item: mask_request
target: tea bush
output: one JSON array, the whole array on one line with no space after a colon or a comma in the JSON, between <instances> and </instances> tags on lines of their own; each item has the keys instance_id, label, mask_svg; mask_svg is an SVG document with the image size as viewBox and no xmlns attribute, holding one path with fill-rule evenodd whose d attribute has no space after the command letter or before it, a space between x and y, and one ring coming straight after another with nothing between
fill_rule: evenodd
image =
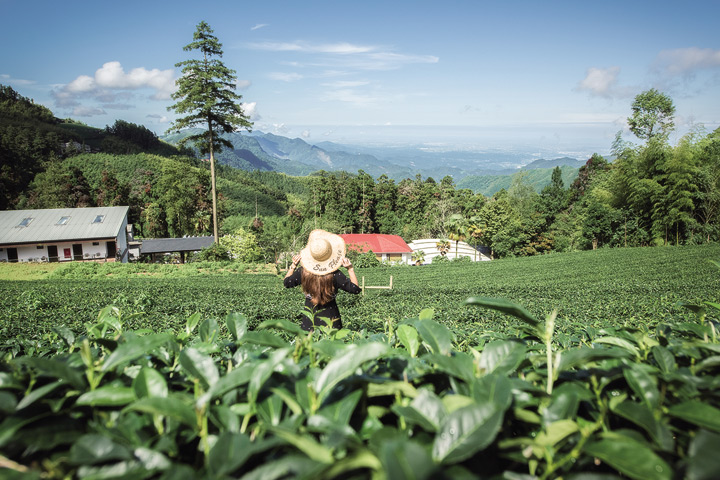
<instances>
[{"instance_id":1,"label":"tea bush","mask_svg":"<svg viewBox=\"0 0 720 480\"><path fill-rule=\"evenodd\" d=\"M488 337L457 347L459 336L434 318L431 308L398 323L386 320L378 332L321 329L309 334L286 320L267 320L251 330L246 316L230 313L220 322L192 314L179 332L126 328L138 319L113 307L103 308L95 321L86 323L81 334L57 325L38 341L10 341L3 346L0 368L0 469L25 478L231 478L254 479L296 478L539 479L558 478L713 479L720 470L720 351L716 323L708 320L708 311L720 310L720 304L705 302L684 306L695 314L694 322L662 323L655 328L598 328L581 341L561 345L556 338L556 311L540 320L523 307L501 299L474 297L466 301L468 308L485 308L516 320L519 334Z\"/></svg>"}]
</instances>

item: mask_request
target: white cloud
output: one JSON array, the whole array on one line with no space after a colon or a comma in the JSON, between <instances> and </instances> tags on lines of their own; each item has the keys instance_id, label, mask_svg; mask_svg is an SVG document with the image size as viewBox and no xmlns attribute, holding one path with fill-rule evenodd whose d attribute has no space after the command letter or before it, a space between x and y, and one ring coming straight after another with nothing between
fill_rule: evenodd
<instances>
[{"instance_id":1,"label":"white cloud","mask_svg":"<svg viewBox=\"0 0 720 480\"><path fill-rule=\"evenodd\" d=\"M375 50L377 47L368 46L354 45L346 42L326 44L313 44L301 42L263 42L261 43L253 43L248 46L252 49L280 52L295 51L309 53L325 53L346 55L347 54L367 53Z\"/></svg>"},{"instance_id":2,"label":"white cloud","mask_svg":"<svg viewBox=\"0 0 720 480\"><path fill-rule=\"evenodd\" d=\"M303 130L301 133L301 137L305 139L309 139L311 136L311 132L308 130Z\"/></svg>"},{"instance_id":3,"label":"white cloud","mask_svg":"<svg viewBox=\"0 0 720 480\"><path fill-rule=\"evenodd\" d=\"M72 114L73 116L84 117L88 117L107 114L102 108L85 107L83 106L78 106L73 109Z\"/></svg>"},{"instance_id":4,"label":"white cloud","mask_svg":"<svg viewBox=\"0 0 720 480\"><path fill-rule=\"evenodd\" d=\"M3 82L7 84L11 84L23 86L33 85L37 82L30 80L20 79L14 78L7 74L0 74L0 78Z\"/></svg>"},{"instance_id":5,"label":"white cloud","mask_svg":"<svg viewBox=\"0 0 720 480\"><path fill-rule=\"evenodd\" d=\"M257 102L249 102L247 103L242 103L241 105L242 109L245 114L252 122L256 122L261 120L262 118L257 109Z\"/></svg>"},{"instance_id":6,"label":"white cloud","mask_svg":"<svg viewBox=\"0 0 720 480\"><path fill-rule=\"evenodd\" d=\"M119 61L106 62L93 76L80 75L69 83L55 88L51 93L55 100L57 106L62 107L78 106L81 100L93 100L105 103L110 105L114 104L128 106L124 104L116 104L117 99L128 99L132 97L131 91L143 89L149 89L153 92L150 98L157 100L167 100L175 89L175 77L174 70L170 69L165 70L155 69L148 70L143 67L135 68L126 73ZM121 108L116 106L112 108Z\"/></svg>"},{"instance_id":7,"label":"white cloud","mask_svg":"<svg viewBox=\"0 0 720 480\"><path fill-rule=\"evenodd\" d=\"M238 80L236 84L236 88L239 90L244 90L250 87L251 85L251 81L249 80Z\"/></svg>"},{"instance_id":8,"label":"white cloud","mask_svg":"<svg viewBox=\"0 0 720 480\"><path fill-rule=\"evenodd\" d=\"M332 88L350 88L364 86L369 85L370 82L366 81L336 81L338 82L325 83L321 85Z\"/></svg>"},{"instance_id":9,"label":"white cloud","mask_svg":"<svg viewBox=\"0 0 720 480\"><path fill-rule=\"evenodd\" d=\"M270 24L261 23L263 24L257 24L249 29L252 31L254 31L268 26Z\"/></svg>"},{"instance_id":10,"label":"white cloud","mask_svg":"<svg viewBox=\"0 0 720 480\"><path fill-rule=\"evenodd\" d=\"M653 66L655 70L668 75L690 75L700 70L720 68L720 50L715 50L708 48L703 49L694 47L682 48L661 51L658 55Z\"/></svg>"},{"instance_id":11,"label":"white cloud","mask_svg":"<svg viewBox=\"0 0 720 480\"><path fill-rule=\"evenodd\" d=\"M291 82L301 80L303 77L303 75L296 73L292 73L274 72L269 74L269 78L276 80L287 82Z\"/></svg>"},{"instance_id":12,"label":"white cloud","mask_svg":"<svg viewBox=\"0 0 720 480\"><path fill-rule=\"evenodd\" d=\"M617 85L617 78L620 72L620 67L615 66L604 69L592 67L588 69L586 76L578 85L577 89L587 91L593 96L611 97Z\"/></svg>"},{"instance_id":13,"label":"white cloud","mask_svg":"<svg viewBox=\"0 0 720 480\"><path fill-rule=\"evenodd\" d=\"M331 61L326 60L315 62L313 66L327 66L336 67L340 65L362 70L386 70L399 68L405 65L420 63L433 64L439 62L439 57L431 55L419 55L398 53L380 46L354 44L347 42L342 42L318 44L297 41L295 42L270 42L252 43L247 46L251 49L278 52L295 52L309 54L317 54L329 57Z\"/></svg>"},{"instance_id":14,"label":"white cloud","mask_svg":"<svg viewBox=\"0 0 720 480\"><path fill-rule=\"evenodd\" d=\"M351 89L337 89L329 91L324 94L323 100L328 101L334 101L352 104L356 106L365 107L378 104L378 98L370 95L363 95Z\"/></svg>"}]
</instances>

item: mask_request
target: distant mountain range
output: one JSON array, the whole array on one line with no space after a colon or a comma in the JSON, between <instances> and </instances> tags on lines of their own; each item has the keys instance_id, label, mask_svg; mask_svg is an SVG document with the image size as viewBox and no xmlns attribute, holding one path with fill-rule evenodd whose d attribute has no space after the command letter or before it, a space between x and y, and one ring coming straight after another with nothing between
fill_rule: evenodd
<instances>
[{"instance_id":1,"label":"distant mountain range","mask_svg":"<svg viewBox=\"0 0 720 480\"><path fill-rule=\"evenodd\" d=\"M528 181L539 190L542 186L533 180L549 183L550 173L540 171L558 166L563 167L564 176L570 177L576 175L578 169L586 161L563 157L550 160L540 158L526 164L529 155L525 153L498 151L483 152L423 146L367 146L345 145L328 142L312 144L298 138L293 139L269 133L258 132L244 133L235 132L225 136L234 146L233 150L225 149L216 158L219 163L246 170L276 171L297 176L303 176L322 170L356 172L361 170L375 177L385 175L397 181L407 178L413 178L418 174L426 178L431 177L438 181L447 175L451 175L459 187L472 189L490 195L502 187L496 189L492 185L509 184L509 179L498 181L498 177L506 177L521 170L538 171L528 175ZM198 130L188 130L161 138L167 142L175 144L188 135Z\"/></svg>"}]
</instances>

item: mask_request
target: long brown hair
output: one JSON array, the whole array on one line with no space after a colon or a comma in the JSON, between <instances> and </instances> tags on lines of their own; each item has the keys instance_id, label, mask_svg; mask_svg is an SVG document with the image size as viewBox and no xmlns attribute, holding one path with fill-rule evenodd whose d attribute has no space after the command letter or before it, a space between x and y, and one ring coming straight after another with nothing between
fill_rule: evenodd
<instances>
[{"instance_id":1,"label":"long brown hair","mask_svg":"<svg viewBox=\"0 0 720 480\"><path fill-rule=\"evenodd\" d=\"M326 304L332 300L335 294L333 280L333 273L330 273L322 275L317 275L310 273L304 269L301 270L301 284L304 293L311 296L311 300L314 305L322 305Z\"/></svg>"}]
</instances>

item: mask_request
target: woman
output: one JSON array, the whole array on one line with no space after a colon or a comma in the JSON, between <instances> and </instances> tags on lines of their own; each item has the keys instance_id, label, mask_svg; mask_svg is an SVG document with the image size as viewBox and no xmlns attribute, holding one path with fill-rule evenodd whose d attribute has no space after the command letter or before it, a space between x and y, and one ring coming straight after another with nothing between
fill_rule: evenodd
<instances>
[{"instance_id":1,"label":"woman","mask_svg":"<svg viewBox=\"0 0 720 480\"><path fill-rule=\"evenodd\" d=\"M293 257L293 261L284 279L284 286L289 289L302 284L302 289L305 294L305 306L308 313L302 316L301 328L310 332L315 326L330 324L333 328L342 328L341 316L335 298L338 290L343 290L353 294L361 292L354 269L349 259L345 257L346 249L344 240L339 236L323 230L314 230L309 235L308 244L301 252ZM349 278L337 269L341 266L348 269Z\"/></svg>"}]
</instances>

